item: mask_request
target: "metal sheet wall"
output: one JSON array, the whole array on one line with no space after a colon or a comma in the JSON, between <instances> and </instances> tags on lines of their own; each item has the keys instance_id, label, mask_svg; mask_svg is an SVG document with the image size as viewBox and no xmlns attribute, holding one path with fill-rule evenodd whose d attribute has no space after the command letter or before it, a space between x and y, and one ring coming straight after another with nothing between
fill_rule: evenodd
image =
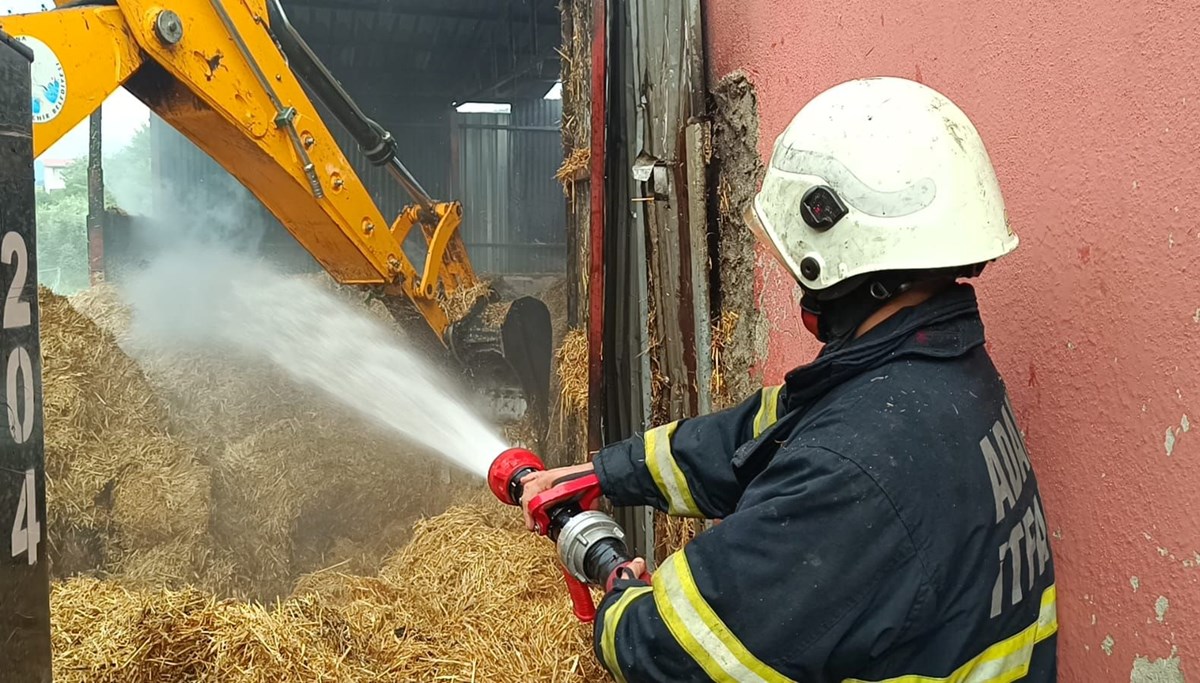
<instances>
[{"instance_id":1,"label":"metal sheet wall","mask_svg":"<svg viewBox=\"0 0 1200 683\"><path fill-rule=\"evenodd\" d=\"M528 244L534 267L543 272L565 272L566 252L566 218L567 200L561 185L553 177L562 162L563 150L561 131L562 100L537 100L515 103L513 107L513 124L517 127L513 169L516 185L514 193L514 215L510 239Z\"/></svg>"},{"instance_id":2,"label":"metal sheet wall","mask_svg":"<svg viewBox=\"0 0 1200 683\"><path fill-rule=\"evenodd\" d=\"M513 102L511 114L458 114L456 128L461 185L460 196L465 209L464 236L477 271L498 274L563 273L566 265L566 201L561 187L553 177L562 160L560 124L562 101L537 99Z\"/></svg>"}]
</instances>

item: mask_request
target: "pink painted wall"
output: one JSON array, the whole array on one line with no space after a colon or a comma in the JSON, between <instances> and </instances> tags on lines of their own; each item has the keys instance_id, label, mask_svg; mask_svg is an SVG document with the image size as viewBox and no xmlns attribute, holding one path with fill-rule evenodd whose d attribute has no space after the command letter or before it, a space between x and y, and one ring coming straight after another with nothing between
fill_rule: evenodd
<instances>
[{"instance_id":1,"label":"pink painted wall","mask_svg":"<svg viewBox=\"0 0 1200 683\"><path fill-rule=\"evenodd\" d=\"M764 160L778 134L805 101L826 87L860 76L891 75L916 78L946 94L970 115L985 138L997 170L1022 247L987 273L979 285L992 352L1006 379L1033 455L1054 536L1059 592L1061 681L1200 681L1200 3L1190 0L1103 2L848 0L705 0L712 76L745 68L758 89ZM761 281L772 326L765 375L772 381L816 350L796 318L793 285L773 264L763 264Z\"/></svg>"}]
</instances>

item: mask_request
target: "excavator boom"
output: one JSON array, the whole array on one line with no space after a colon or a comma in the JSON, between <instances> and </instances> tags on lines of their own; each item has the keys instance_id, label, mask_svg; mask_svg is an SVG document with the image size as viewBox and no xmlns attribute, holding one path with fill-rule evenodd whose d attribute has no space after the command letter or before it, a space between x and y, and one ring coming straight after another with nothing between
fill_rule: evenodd
<instances>
[{"instance_id":1,"label":"excavator boom","mask_svg":"<svg viewBox=\"0 0 1200 683\"><path fill-rule=\"evenodd\" d=\"M479 288L460 230L462 207L456 202L436 202L398 159L393 137L359 109L292 27L277 0L114 0L86 2L75 1L44 12L0 17L0 28L33 49L34 149L38 155L95 111L112 92L123 86L246 186L338 282L372 287L417 312L440 341L493 397L518 406L508 417L517 417L526 407L545 417L551 352L549 314L542 302L528 298L500 306L494 291L480 298L462 320L450 320L441 302ZM398 217L384 217L307 93L305 85L349 132L372 163L385 167L414 200ZM425 262L418 268L401 247L413 229L419 229L427 244Z\"/></svg>"}]
</instances>

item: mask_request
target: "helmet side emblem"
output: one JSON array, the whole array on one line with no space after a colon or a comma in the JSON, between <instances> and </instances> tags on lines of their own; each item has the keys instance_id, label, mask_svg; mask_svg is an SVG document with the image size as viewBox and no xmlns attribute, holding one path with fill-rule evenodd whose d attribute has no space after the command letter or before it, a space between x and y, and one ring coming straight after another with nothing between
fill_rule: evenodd
<instances>
[{"instance_id":1,"label":"helmet side emblem","mask_svg":"<svg viewBox=\"0 0 1200 683\"><path fill-rule=\"evenodd\" d=\"M813 229L822 232L831 228L845 216L849 211L833 189L825 186L814 186L804 194L801 204L801 213L804 221Z\"/></svg>"}]
</instances>

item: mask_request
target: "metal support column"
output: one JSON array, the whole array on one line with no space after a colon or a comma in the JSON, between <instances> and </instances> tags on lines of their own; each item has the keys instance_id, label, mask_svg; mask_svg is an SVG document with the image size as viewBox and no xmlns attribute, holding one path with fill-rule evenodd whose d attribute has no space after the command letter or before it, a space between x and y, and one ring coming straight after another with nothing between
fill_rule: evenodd
<instances>
[{"instance_id":1,"label":"metal support column","mask_svg":"<svg viewBox=\"0 0 1200 683\"><path fill-rule=\"evenodd\" d=\"M87 242L88 246L89 279L92 286L104 280L104 245L103 232L105 217L104 183L102 157L102 106L91 115L89 122L89 145L87 182L88 186Z\"/></svg>"},{"instance_id":2,"label":"metal support column","mask_svg":"<svg viewBox=\"0 0 1200 683\"><path fill-rule=\"evenodd\" d=\"M0 31L0 198L0 288L9 295L0 301L0 376L8 380L0 384L0 396L7 410L0 410L0 629L0 680L47 683L51 680L51 655L48 563L46 529L44 446L38 300L30 74L30 62L34 55Z\"/></svg>"}]
</instances>

